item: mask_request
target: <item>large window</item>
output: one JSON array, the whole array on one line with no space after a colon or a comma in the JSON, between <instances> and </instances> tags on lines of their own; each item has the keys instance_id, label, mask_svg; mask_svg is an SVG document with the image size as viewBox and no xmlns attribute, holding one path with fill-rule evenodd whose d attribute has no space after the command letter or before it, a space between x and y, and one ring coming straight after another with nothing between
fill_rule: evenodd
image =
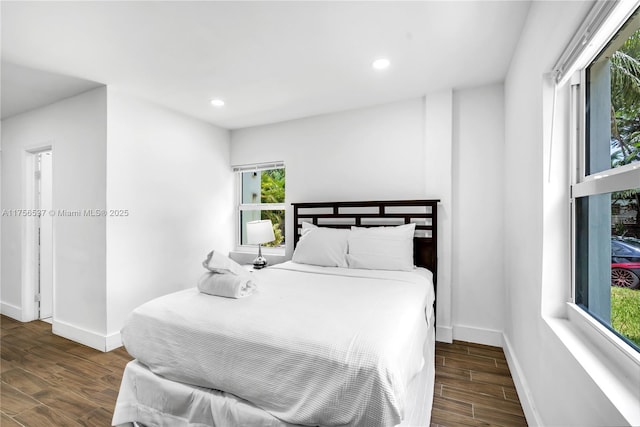
<instances>
[{"instance_id":1,"label":"large window","mask_svg":"<svg viewBox=\"0 0 640 427\"><path fill-rule=\"evenodd\" d=\"M285 170L283 162L235 167L234 170L237 174L238 190L238 242L241 247L247 244L246 224L251 221L270 219L273 225L275 240L262 246L269 247L284 247L285 243Z\"/></svg>"},{"instance_id":2,"label":"large window","mask_svg":"<svg viewBox=\"0 0 640 427\"><path fill-rule=\"evenodd\" d=\"M572 97L576 121L576 148L574 173L572 187L574 240L573 244L574 264L574 302L615 333L633 348L640 351L640 13L637 9L591 62L580 73L579 84L572 85Z\"/></svg>"}]
</instances>

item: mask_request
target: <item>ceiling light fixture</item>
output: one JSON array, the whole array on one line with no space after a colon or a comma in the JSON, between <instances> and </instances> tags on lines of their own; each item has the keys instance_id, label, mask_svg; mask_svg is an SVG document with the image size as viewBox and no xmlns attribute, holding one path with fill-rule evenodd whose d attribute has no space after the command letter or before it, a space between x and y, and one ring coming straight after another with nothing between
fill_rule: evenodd
<instances>
[{"instance_id":1,"label":"ceiling light fixture","mask_svg":"<svg viewBox=\"0 0 640 427\"><path fill-rule=\"evenodd\" d=\"M222 99L217 98L211 100L211 105L215 107L222 107L226 104L225 103Z\"/></svg>"},{"instance_id":2,"label":"ceiling light fixture","mask_svg":"<svg viewBox=\"0 0 640 427\"><path fill-rule=\"evenodd\" d=\"M380 59L376 59L372 64L372 67L377 70L382 70L386 69L390 66L390 62L388 59L384 58L378 58Z\"/></svg>"}]
</instances>

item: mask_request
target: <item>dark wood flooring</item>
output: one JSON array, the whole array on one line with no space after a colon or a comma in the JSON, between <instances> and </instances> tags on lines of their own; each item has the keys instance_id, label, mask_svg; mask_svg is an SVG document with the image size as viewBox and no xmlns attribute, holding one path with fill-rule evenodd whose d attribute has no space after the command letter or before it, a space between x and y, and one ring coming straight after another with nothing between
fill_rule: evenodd
<instances>
[{"instance_id":1,"label":"dark wood flooring","mask_svg":"<svg viewBox=\"0 0 640 427\"><path fill-rule=\"evenodd\" d=\"M111 419L124 367L131 358L123 348L103 353L52 334L51 325L40 321L22 323L1 315L0 320L1 337L0 350L0 426L54 427L79 426L106 427L111 425ZM436 343L436 379L431 427L448 426L518 426L526 424L502 350L498 348L462 342L452 344Z\"/></svg>"},{"instance_id":2,"label":"dark wood flooring","mask_svg":"<svg viewBox=\"0 0 640 427\"><path fill-rule=\"evenodd\" d=\"M511 427L527 425L521 405L502 348L457 341L451 344L436 342L436 373L431 427L444 426L500 426Z\"/></svg>"},{"instance_id":3,"label":"dark wood flooring","mask_svg":"<svg viewBox=\"0 0 640 427\"><path fill-rule=\"evenodd\" d=\"M123 348L108 353L104 353L52 334L50 324L39 321L24 323L2 316L0 320L1 340L0 354L1 358L0 365L1 376L0 427L20 426L35 427L97 426L111 426L111 419L124 367L131 358Z\"/></svg>"}]
</instances>

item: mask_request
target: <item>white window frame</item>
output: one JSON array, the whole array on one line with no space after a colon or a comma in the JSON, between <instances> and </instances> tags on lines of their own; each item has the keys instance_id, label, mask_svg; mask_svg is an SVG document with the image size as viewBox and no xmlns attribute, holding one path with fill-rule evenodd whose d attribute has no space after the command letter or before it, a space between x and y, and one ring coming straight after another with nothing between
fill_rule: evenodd
<instances>
[{"instance_id":1,"label":"white window frame","mask_svg":"<svg viewBox=\"0 0 640 427\"><path fill-rule=\"evenodd\" d=\"M286 169L284 162L280 161L233 166L232 169L236 175L235 180L235 188L236 206L235 219L236 251L241 252L254 252L257 245L253 244L242 244L241 215L242 211L269 210L282 210L286 212L286 203L242 203L242 174L246 172L256 172L273 169ZM262 246L262 252L266 254L274 254L281 255L285 253L285 247L266 247ZM286 198L286 186L285 188L285 200Z\"/></svg>"},{"instance_id":2,"label":"white window frame","mask_svg":"<svg viewBox=\"0 0 640 427\"><path fill-rule=\"evenodd\" d=\"M572 285L571 300L572 310L584 311L576 305L575 297L576 293L576 280L575 276L576 260L576 250L575 246L576 230L575 199L580 198L640 187L640 163L631 164L588 175L585 172L585 156L587 132L585 116L586 96L586 67L577 72L572 80L570 100L571 116L571 133L570 137L572 143L570 192L571 196L571 219ZM610 342L640 364L639 353L616 335L602 326L596 319L590 317L591 327L596 330ZM569 316L574 320L582 322L582 317Z\"/></svg>"},{"instance_id":3,"label":"white window frame","mask_svg":"<svg viewBox=\"0 0 640 427\"><path fill-rule=\"evenodd\" d=\"M586 156L586 140L587 136L586 123L586 67L576 72L572 80L571 89L571 118L572 122L571 127L572 152L571 161L571 193L572 201L576 198L619 191L640 186L640 162L630 164L587 175L585 162Z\"/></svg>"}]
</instances>

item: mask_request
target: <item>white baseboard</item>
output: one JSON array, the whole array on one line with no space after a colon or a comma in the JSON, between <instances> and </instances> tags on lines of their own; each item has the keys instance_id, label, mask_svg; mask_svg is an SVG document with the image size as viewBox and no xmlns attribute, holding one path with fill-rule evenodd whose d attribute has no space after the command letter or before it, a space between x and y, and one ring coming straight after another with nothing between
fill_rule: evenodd
<instances>
[{"instance_id":1,"label":"white baseboard","mask_svg":"<svg viewBox=\"0 0 640 427\"><path fill-rule=\"evenodd\" d=\"M528 426L541 426L542 424L538 413L531 397L531 392L525 377L519 364L514 355L511 344L507 336L503 334L503 349L518 395Z\"/></svg>"},{"instance_id":2,"label":"white baseboard","mask_svg":"<svg viewBox=\"0 0 640 427\"><path fill-rule=\"evenodd\" d=\"M107 352L122 346L120 331L106 336L87 330L65 322L54 319L52 323L52 332L55 334L103 352ZM22 310L16 306L2 302L0 302L0 313L14 319L22 322Z\"/></svg>"},{"instance_id":3,"label":"white baseboard","mask_svg":"<svg viewBox=\"0 0 640 427\"><path fill-rule=\"evenodd\" d=\"M503 347L503 332L495 330L455 325L453 328L453 339L457 340L482 344L498 347Z\"/></svg>"},{"instance_id":4,"label":"white baseboard","mask_svg":"<svg viewBox=\"0 0 640 427\"><path fill-rule=\"evenodd\" d=\"M11 318L19 321L23 321L22 318L22 308L4 302L0 302L0 313Z\"/></svg>"},{"instance_id":5,"label":"white baseboard","mask_svg":"<svg viewBox=\"0 0 640 427\"><path fill-rule=\"evenodd\" d=\"M107 351L107 337L101 334L81 328L65 322L54 319L53 320L52 332L55 334L90 347L103 352Z\"/></svg>"},{"instance_id":6,"label":"white baseboard","mask_svg":"<svg viewBox=\"0 0 640 427\"><path fill-rule=\"evenodd\" d=\"M450 326L442 326L436 325L436 341L448 343L452 343L453 339L453 328Z\"/></svg>"},{"instance_id":7,"label":"white baseboard","mask_svg":"<svg viewBox=\"0 0 640 427\"><path fill-rule=\"evenodd\" d=\"M110 351L120 347L123 345L120 332L116 332L107 336L105 342L105 351Z\"/></svg>"}]
</instances>

